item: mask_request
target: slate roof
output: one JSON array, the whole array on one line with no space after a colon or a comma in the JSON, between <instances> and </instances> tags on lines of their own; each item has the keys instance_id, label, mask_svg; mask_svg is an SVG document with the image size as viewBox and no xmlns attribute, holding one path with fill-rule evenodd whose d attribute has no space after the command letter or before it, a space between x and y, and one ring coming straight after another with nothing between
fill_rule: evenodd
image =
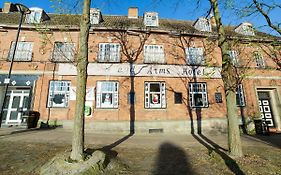
<instances>
[{"instance_id":1,"label":"slate roof","mask_svg":"<svg viewBox=\"0 0 281 175\"><path fill-rule=\"evenodd\" d=\"M159 27L151 27L150 30L159 30L171 32L178 32L197 35L215 35L215 32L201 32L197 30L193 27L194 21L179 20L169 19L159 19ZM143 24L143 20L142 16L137 19L130 19L126 16L103 15L103 21L99 24L91 26L98 28L122 29L126 28L135 29L145 29L145 26ZM80 20L80 15L70 14L48 14L51 20L42 22L43 25L52 26L68 26L79 28ZM281 40L281 37L274 36L255 30L255 36L247 36L239 34L234 32L235 26L225 26L226 33L230 36L234 36L243 38L256 39ZM17 25L19 20L19 13L0 13L0 26L5 24L10 25ZM35 24L28 24L33 25ZM29 25L25 24L23 25Z\"/></svg>"}]
</instances>

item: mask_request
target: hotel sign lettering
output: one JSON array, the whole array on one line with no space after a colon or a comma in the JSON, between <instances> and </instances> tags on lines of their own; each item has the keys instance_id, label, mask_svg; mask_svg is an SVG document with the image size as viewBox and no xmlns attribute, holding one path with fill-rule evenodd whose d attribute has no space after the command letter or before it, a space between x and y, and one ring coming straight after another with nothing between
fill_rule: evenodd
<instances>
[{"instance_id":1,"label":"hotel sign lettering","mask_svg":"<svg viewBox=\"0 0 281 175\"><path fill-rule=\"evenodd\" d=\"M147 77L151 76L166 77L188 77L211 78L221 78L220 73L221 69L217 67L192 66L182 65L158 65L136 64L130 64L126 63L118 64L96 63L90 63L88 66L88 75L113 76L126 76ZM59 68L58 73L60 75L77 75L76 67L71 64L61 63L63 64L59 64Z\"/></svg>"}]
</instances>

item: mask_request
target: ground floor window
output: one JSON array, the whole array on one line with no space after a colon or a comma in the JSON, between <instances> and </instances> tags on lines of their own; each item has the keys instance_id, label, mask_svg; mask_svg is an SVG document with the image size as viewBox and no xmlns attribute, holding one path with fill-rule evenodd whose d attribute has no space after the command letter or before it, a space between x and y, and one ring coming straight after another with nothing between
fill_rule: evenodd
<instances>
[{"instance_id":1,"label":"ground floor window","mask_svg":"<svg viewBox=\"0 0 281 175\"><path fill-rule=\"evenodd\" d=\"M166 108L166 92L165 83L163 82L145 82L145 108Z\"/></svg>"},{"instance_id":2,"label":"ground floor window","mask_svg":"<svg viewBox=\"0 0 281 175\"><path fill-rule=\"evenodd\" d=\"M190 107L208 107L207 89L207 87L206 83L189 83L189 99Z\"/></svg>"},{"instance_id":3,"label":"ground floor window","mask_svg":"<svg viewBox=\"0 0 281 175\"><path fill-rule=\"evenodd\" d=\"M99 108L118 108L118 89L119 83L115 81L98 81L97 84L96 104L96 107Z\"/></svg>"},{"instance_id":4,"label":"ground floor window","mask_svg":"<svg viewBox=\"0 0 281 175\"><path fill-rule=\"evenodd\" d=\"M50 81L49 84L49 88L48 103L48 107L68 107L69 101L70 83L70 81Z\"/></svg>"},{"instance_id":5,"label":"ground floor window","mask_svg":"<svg viewBox=\"0 0 281 175\"><path fill-rule=\"evenodd\" d=\"M237 86L236 93L236 105L240 107L246 106L245 105L245 101L243 88L242 84L240 84Z\"/></svg>"}]
</instances>

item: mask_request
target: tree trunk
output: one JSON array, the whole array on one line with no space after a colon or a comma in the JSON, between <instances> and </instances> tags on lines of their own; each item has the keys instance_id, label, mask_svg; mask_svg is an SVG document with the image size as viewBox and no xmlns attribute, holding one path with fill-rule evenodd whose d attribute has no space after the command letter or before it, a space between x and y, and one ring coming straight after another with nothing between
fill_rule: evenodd
<instances>
[{"instance_id":1,"label":"tree trunk","mask_svg":"<svg viewBox=\"0 0 281 175\"><path fill-rule=\"evenodd\" d=\"M225 91L226 96L227 110L228 135L228 143L230 155L237 157L239 157L243 156L239 129L238 122L237 110L236 101L236 91L237 85L235 69L234 65L232 64L228 54L229 47L225 33L224 28L222 24L217 0L210 0L212 10L213 10L218 32L218 45L220 48L222 56L222 69L221 73Z\"/></svg>"},{"instance_id":2,"label":"tree trunk","mask_svg":"<svg viewBox=\"0 0 281 175\"><path fill-rule=\"evenodd\" d=\"M84 118L85 99L86 93L87 75L88 53L88 41L90 25L90 8L91 0L84 0L83 11L83 13L81 17L80 30L80 40L79 51L77 61L77 81L76 98L75 115L73 132L72 145L72 151L70 157L73 160L79 161L83 161L84 159Z\"/></svg>"}]
</instances>

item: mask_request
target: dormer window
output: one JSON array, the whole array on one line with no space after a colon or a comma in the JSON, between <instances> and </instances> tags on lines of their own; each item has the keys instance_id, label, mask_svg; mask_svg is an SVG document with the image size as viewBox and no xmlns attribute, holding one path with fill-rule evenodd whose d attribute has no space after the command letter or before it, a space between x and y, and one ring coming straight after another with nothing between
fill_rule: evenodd
<instances>
[{"instance_id":1,"label":"dormer window","mask_svg":"<svg viewBox=\"0 0 281 175\"><path fill-rule=\"evenodd\" d=\"M195 23L194 26L197 30L202 31L211 32L212 30L209 19L205 18L201 17L203 18L199 18Z\"/></svg>"},{"instance_id":2,"label":"dormer window","mask_svg":"<svg viewBox=\"0 0 281 175\"><path fill-rule=\"evenodd\" d=\"M158 13L154 12L146 12L144 15L144 25L147 27L158 27L159 25Z\"/></svg>"},{"instance_id":3,"label":"dormer window","mask_svg":"<svg viewBox=\"0 0 281 175\"><path fill-rule=\"evenodd\" d=\"M30 9L31 13L26 15L26 17L25 22L30 24L35 23L40 23L41 21L48 20L50 19L48 15L47 15L43 9L35 7L31 8Z\"/></svg>"},{"instance_id":4,"label":"dormer window","mask_svg":"<svg viewBox=\"0 0 281 175\"><path fill-rule=\"evenodd\" d=\"M255 34L254 30L251 23L245 23L247 22L240 24L235 30L235 32L243 35L254 36Z\"/></svg>"},{"instance_id":5,"label":"dormer window","mask_svg":"<svg viewBox=\"0 0 281 175\"><path fill-rule=\"evenodd\" d=\"M91 8L90 11L90 23L93 24L100 24L98 23L102 22L102 17L100 9L95 8Z\"/></svg>"}]
</instances>

